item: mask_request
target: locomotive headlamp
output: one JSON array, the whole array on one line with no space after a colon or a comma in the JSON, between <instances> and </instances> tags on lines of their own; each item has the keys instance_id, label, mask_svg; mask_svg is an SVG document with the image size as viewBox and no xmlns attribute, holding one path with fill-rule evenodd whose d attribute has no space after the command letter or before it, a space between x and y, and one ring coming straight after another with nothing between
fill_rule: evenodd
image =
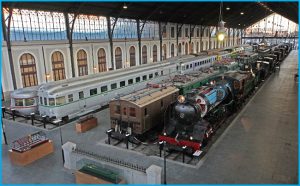
<instances>
[{"instance_id":1,"label":"locomotive headlamp","mask_svg":"<svg viewBox=\"0 0 300 186\"><path fill-rule=\"evenodd\" d=\"M179 95L177 99L179 103L184 103L185 101L185 97L182 95L180 95L180 97Z\"/></svg>"}]
</instances>

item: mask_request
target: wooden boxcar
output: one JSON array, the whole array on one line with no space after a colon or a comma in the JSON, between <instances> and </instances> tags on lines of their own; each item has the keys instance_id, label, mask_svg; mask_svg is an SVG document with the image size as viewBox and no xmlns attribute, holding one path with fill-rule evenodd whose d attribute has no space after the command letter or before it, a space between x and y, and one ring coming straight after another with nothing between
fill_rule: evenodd
<instances>
[{"instance_id":1,"label":"wooden boxcar","mask_svg":"<svg viewBox=\"0 0 300 186\"><path fill-rule=\"evenodd\" d=\"M160 124L163 124L164 118L164 113L168 106L169 105L176 100L179 93L179 90L174 86L165 86L156 84L152 84L146 88L110 101L109 106L110 110L111 128L113 128L115 132L127 133L135 135L141 135Z\"/></svg>"}]
</instances>

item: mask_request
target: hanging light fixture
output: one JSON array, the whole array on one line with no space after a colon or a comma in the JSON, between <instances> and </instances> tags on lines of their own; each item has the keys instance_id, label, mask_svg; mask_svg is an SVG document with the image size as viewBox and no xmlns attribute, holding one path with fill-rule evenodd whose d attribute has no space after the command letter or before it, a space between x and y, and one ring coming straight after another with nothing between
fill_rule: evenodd
<instances>
[{"instance_id":1,"label":"hanging light fixture","mask_svg":"<svg viewBox=\"0 0 300 186\"><path fill-rule=\"evenodd\" d=\"M225 38L226 34L225 27L224 28L225 23L222 19L222 12L223 6L223 2L220 3L220 10L218 27L219 27L217 34L217 37L218 41L223 41Z\"/></svg>"},{"instance_id":2,"label":"hanging light fixture","mask_svg":"<svg viewBox=\"0 0 300 186\"><path fill-rule=\"evenodd\" d=\"M123 5L123 9L127 9L128 8L125 2Z\"/></svg>"}]
</instances>

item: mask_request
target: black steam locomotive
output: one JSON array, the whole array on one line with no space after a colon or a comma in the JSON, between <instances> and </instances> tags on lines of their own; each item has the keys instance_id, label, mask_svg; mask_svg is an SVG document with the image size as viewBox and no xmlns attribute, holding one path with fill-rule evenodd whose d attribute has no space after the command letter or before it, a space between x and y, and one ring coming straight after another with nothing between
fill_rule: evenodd
<instances>
[{"instance_id":1,"label":"black steam locomotive","mask_svg":"<svg viewBox=\"0 0 300 186\"><path fill-rule=\"evenodd\" d=\"M251 72L235 71L225 73L224 75L218 77L208 86L204 86L198 89L195 89L183 96L179 96L177 102L172 107L170 112L169 121L164 130L163 135L158 136L160 141L166 141L169 147L176 150L180 150L181 147L186 146L187 148L187 152L193 152L201 149L202 146L205 145L210 137L218 127L217 125L219 120L224 117L229 113L230 113L248 96L255 86L255 77Z\"/></svg>"}]
</instances>

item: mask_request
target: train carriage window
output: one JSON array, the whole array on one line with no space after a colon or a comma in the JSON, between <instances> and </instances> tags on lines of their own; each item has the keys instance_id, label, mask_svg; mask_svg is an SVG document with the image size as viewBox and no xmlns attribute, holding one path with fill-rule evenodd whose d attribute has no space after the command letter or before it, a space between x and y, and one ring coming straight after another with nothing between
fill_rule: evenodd
<instances>
[{"instance_id":1,"label":"train carriage window","mask_svg":"<svg viewBox=\"0 0 300 186\"><path fill-rule=\"evenodd\" d=\"M43 98L41 97L40 97L40 102L41 106L43 103L42 100L43 102Z\"/></svg>"},{"instance_id":2,"label":"train carriage window","mask_svg":"<svg viewBox=\"0 0 300 186\"><path fill-rule=\"evenodd\" d=\"M61 105L65 104L66 100L65 101L65 96L60 97L56 98L56 105ZM50 99L49 98L49 100L50 100Z\"/></svg>"},{"instance_id":3,"label":"train carriage window","mask_svg":"<svg viewBox=\"0 0 300 186\"><path fill-rule=\"evenodd\" d=\"M50 106L54 106L55 105L55 101L54 98L49 98L49 104Z\"/></svg>"},{"instance_id":4,"label":"train carriage window","mask_svg":"<svg viewBox=\"0 0 300 186\"><path fill-rule=\"evenodd\" d=\"M18 106L23 106L23 99L15 99L15 105Z\"/></svg>"},{"instance_id":5,"label":"train carriage window","mask_svg":"<svg viewBox=\"0 0 300 186\"><path fill-rule=\"evenodd\" d=\"M101 93L106 92L108 90L107 86L102 86L101 89Z\"/></svg>"},{"instance_id":6,"label":"train carriage window","mask_svg":"<svg viewBox=\"0 0 300 186\"><path fill-rule=\"evenodd\" d=\"M153 78L153 74L149 74L149 79L152 79Z\"/></svg>"},{"instance_id":7,"label":"train carriage window","mask_svg":"<svg viewBox=\"0 0 300 186\"><path fill-rule=\"evenodd\" d=\"M82 91L80 92L79 93L79 99L83 99L84 97L84 92Z\"/></svg>"},{"instance_id":8,"label":"train carriage window","mask_svg":"<svg viewBox=\"0 0 300 186\"><path fill-rule=\"evenodd\" d=\"M115 108L115 112L116 114L120 114L120 108L121 110L120 105L116 105Z\"/></svg>"},{"instance_id":9,"label":"train carriage window","mask_svg":"<svg viewBox=\"0 0 300 186\"><path fill-rule=\"evenodd\" d=\"M147 80L147 75L145 75L142 77L143 81Z\"/></svg>"},{"instance_id":10,"label":"train carriage window","mask_svg":"<svg viewBox=\"0 0 300 186\"><path fill-rule=\"evenodd\" d=\"M113 90L117 88L117 84L116 83L112 83L114 84L111 84L111 90Z\"/></svg>"},{"instance_id":11,"label":"train carriage window","mask_svg":"<svg viewBox=\"0 0 300 186\"><path fill-rule=\"evenodd\" d=\"M124 87L125 85L125 81L121 81L120 83L120 87Z\"/></svg>"},{"instance_id":12,"label":"train carriage window","mask_svg":"<svg viewBox=\"0 0 300 186\"><path fill-rule=\"evenodd\" d=\"M140 82L140 77L136 77L136 83Z\"/></svg>"},{"instance_id":13,"label":"train carriage window","mask_svg":"<svg viewBox=\"0 0 300 186\"><path fill-rule=\"evenodd\" d=\"M131 108L130 106L129 111L129 116L134 117L136 117L136 112L135 108Z\"/></svg>"},{"instance_id":14,"label":"train carriage window","mask_svg":"<svg viewBox=\"0 0 300 186\"><path fill-rule=\"evenodd\" d=\"M69 94L68 96L68 100L69 104L71 102L73 102L73 94Z\"/></svg>"},{"instance_id":15,"label":"train carriage window","mask_svg":"<svg viewBox=\"0 0 300 186\"><path fill-rule=\"evenodd\" d=\"M133 79L129 79L128 81L128 85L134 84L133 83Z\"/></svg>"},{"instance_id":16,"label":"train carriage window","mask_svg":"<svg viewBox=\"0 0 300 186\"><path fill-rule=\"evenodd\" d=\"M27 98L29 99L25 99L25 106L30 106L34 105L35 101L34 98Z\"/></svg>"},{"instance_id":17,"label":"train carriage window","mask_svg":"<svg viewBox=\"0 0 300 186\"><path fill-rule=\"evenodd\" d=\"M90 96L97 94L97 88L93 88L95 89L91 89L90 92Z\"/></svg>"}]
</instances>

